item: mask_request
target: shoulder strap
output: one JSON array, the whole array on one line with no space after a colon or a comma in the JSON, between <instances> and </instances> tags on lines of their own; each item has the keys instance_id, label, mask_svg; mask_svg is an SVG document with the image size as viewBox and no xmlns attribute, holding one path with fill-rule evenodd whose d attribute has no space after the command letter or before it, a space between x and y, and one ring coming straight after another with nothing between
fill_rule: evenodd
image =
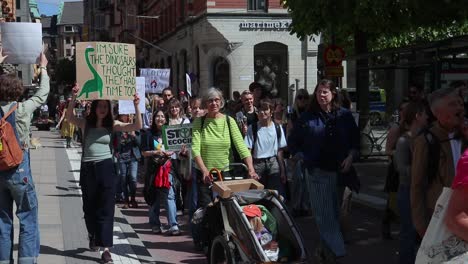
<instances>
[{"instance_id":1,"label":"shoulder strap","mask_svg":"<svg viewBox=\"0 0 468 264\"><path fill-rule=\"evenodd\" d=\"M9 108L11 109L3 116L1 120L4 121L17 109L18 105L17 103L13 103L15 104Z\"/></svg>"},{"instance_id":2,"label":"shoulder strap","mask_svg":"<svg viewBox=\"0 0 468 264\"><path fill-rule=\"evenodd\" d=\"M202 116L201 119L201 124L200 129L203 129L206 117L207 116Z\"/></svg>"},{"instance_id":3,"label":"shoulder strap","mask_svg":"<svg viewBox=\"0 0 468 264\"><path fill-rule=\"evenodd\" d=\"M254 151L254 150L258 135L257 136L258 130L258 122L253 122L252 125L252 133L253 137L252 150L252 156Z\"/></svg>"},{"instance_id":4,"label":"shoulder strap","mask_svg":"<svg viewBox=\"0 0 468 264\"><path fill-rule=\"evenodd\" d=\"M185 118L183 116L181 119L180 125L184 124Z\"/></svg>"},{"instance_id":5,"label":"shoulder strap","mask_svg":"<svg viewBox=\"0 0 468 264\"><path fill-rule=\"evenodd\" d=\"M274 122L276 133L277 137L277 141L278 147L279 148L281 140L281 127L278 123Z\"/></svg>"},{"instance_id":6,"label":"shoulder strap","mask_svg":"<svg viewBox=\"0 0 468 264\"><path fill-rule=\"evenodd\" d=\"M440 156L440 142L436 135L429 130L431 129L425 129L423 133L423 135L428 145L428 182L431 183L435 180L438 173Z\"/></svg>"}]
</instances>

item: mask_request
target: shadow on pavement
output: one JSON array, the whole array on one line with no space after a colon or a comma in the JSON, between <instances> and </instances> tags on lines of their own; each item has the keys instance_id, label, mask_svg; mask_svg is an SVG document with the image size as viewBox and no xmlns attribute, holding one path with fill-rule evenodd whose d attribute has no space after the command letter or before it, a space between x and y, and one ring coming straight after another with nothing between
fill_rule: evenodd
<instances>
[{"instance_id":1,"label":"shadow on pavement","mask_svg":"<svg viewBox=\"0 0 468 264\"><path fill-rule=\"evenodd\" d=\"M49 195L44 195L46 196L61 197L82 197L82 195L80 194L55 194L57 195L53 194L53 195L51 194Z\"/></svg>"},{"instance_id":2,"label":"shadow on pavement","mask_svg":"<svg viewBox=\"0 0 468 264\"><path fill-rule=\"evenodd\" d=\"M77 259L96 262L97 261L99 261L99 258L90 257L88 256L82 255L82 253L87 252L89 252L89 249L84 248L80 248L72 250L65 250L63 251L49 246L43 245L41 245L40 253L44 255L56 255L74 258Z\"/></svg>"}]
</instances>

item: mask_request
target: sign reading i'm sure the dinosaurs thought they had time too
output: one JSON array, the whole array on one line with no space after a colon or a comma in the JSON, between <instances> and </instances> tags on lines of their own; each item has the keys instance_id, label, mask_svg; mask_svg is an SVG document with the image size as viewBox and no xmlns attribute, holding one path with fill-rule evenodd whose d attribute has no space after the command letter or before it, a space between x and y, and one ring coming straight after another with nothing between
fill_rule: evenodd
<instances>
[{"instance_id":1,"label":"sign reading i'm sure the dinosaurs thought they had time too","mask_svg":"<svg viewBox=\"0 0 468 264\"><path fill-rule=\"evenodd\" d=\"M136 70L135 47L133 44L102 42L78 42L76 45L76 59L77 81L81 89L78 95L78 99L90 100L97 99L108 99L112 100L123 99L132 99L136 91Z\"/></svg>"}]
</instances>

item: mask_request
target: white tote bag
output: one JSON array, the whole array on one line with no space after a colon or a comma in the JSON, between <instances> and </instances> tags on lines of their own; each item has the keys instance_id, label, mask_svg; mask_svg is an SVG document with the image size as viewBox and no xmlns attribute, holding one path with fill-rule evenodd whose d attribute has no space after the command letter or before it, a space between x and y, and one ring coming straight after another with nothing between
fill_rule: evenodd
<instances>
[{"instance_id":1,"label":"white tote bag","mask_svg":"<svg viewBox=\"0 0 468 264\"><path fill-rule=\"evenodd\" d=\"M455 264L468 263L468 246L466 242L459 238L449 231L445 223L445 218L449 201L452 194L452 189L450 188L444 187L442 193L438 199L428 228L422 241L416 257L416 264L425 264L446 263Z\"/></svg>"}]
</instances>

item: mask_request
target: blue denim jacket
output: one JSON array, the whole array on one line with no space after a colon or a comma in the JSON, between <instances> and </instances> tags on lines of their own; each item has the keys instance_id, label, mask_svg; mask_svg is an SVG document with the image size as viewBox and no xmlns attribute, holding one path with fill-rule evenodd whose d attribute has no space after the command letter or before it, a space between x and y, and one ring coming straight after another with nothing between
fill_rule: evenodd
<instances>
[{"instance_id":1,"label":"blue denim jacket","mask_svg":"<svg viewBox=\"0 0 468 264\"><path fill-rule=\"evenodd\" d=\"M142 156L140 149L141 141L140 131L135 131L135 137L127 144L130 144L132 150L133 158L137 160L139 160ZM123 132L115 132L115 138L117 145L115 149L118 154L120 152L126 147L120 144Z\"/></svg>"},{"instance_id":2,"label":"blue denim jacket","mask_svg":"<svg viewBox=\"0 0 468 264\"><path fill-rule=\"evenodd\" d=\"M336 148L337 160L341 162L350 154L352 154L354 159L357 159L359 151L359 130L350 111L341 107L336 113L336 124L335 129L336 143L332 146L324 146L326 134L324 121L320 117L318 113L308 112L304 112L299 119L295 122L292 130L288 138L288 147L292 155L302 151L304 158L304 165L308 168L312 168L319 167L319 160L321 153L320 148L331 147Z\"/></svg>"}]
</instances>

